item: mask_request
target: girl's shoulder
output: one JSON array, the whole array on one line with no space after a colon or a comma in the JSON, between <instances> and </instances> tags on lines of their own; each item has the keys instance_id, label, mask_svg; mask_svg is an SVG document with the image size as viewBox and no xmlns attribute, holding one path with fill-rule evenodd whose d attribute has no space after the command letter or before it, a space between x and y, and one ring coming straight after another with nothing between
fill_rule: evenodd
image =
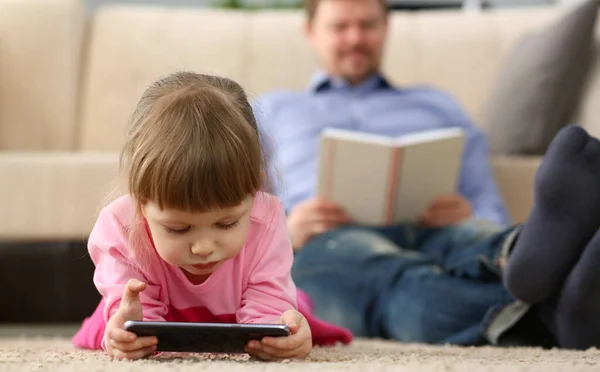
<instances>
[{"instance_id":1,"label":"girl's shoulder","mask_svg":"<svg viewBox=\"0 0 600 372\"><path fill-rule=\"evenodd\" d=\"M288 255L293 252L287 228L285 211L282 203L278 197L267 193L261 192L256 195L250 217L250 225L244 250L245 254L240 256L253 270L260 266L259 270L263 270L265 262L284 262L291 257Z\"/></svg>"},{"instance_id":2,"label":"girl's shoulder","mask_svg":"<svg viewBox=\"0 0 600 372\"><path fill-rule=\"evenodd\" d=\"M96 240L117 242L125 244L134 228L136 216L136 208L134 200L128 194L117 198L106 205L100 210L89 238L92 242Z\"/></svg>"},{"instance_id":3,"label":"girl's shoulder","mask_svg":"<svg viewBox=\"0 0 600 372\"><path fill-rule=\"evenodd\" d=\"M289 235L287 231L286 218L284 208L282 203L278 197L267 193L261 192L256 195L250 217L250 225L246 242L246 247L256 254L259 253L258 257L273 248L278 251L280 247L273 247L274 243L287 240Z\"/></svg>"},{"instance_id":4,"label":"girl's shoulder","mask_svg":"<svg viewBox=\"0 0 600 372\"><path fill-rule=\"evenodd\" d=\"M284 208L280 199L274 195L264 192L259 192L255 197L253 207L250 216L251 220L255 223L257 223L266 227L276 223L281 217L285 218Z\"/></svg>"},{"instance_id":5,"label":"girl's shoulder","mask_svg":"<svg viewBox=\"0 0 600 372\"><path fill-rule=\"evenodd\" d=\"M124 195L115 199L105 206L102 209L100 213L100 219L109 219L118 221L121 226L125 227L129 227L133 220L134 220L136 208L134 200L132 199L130 195Z\"/></svg>"}]
</instances>

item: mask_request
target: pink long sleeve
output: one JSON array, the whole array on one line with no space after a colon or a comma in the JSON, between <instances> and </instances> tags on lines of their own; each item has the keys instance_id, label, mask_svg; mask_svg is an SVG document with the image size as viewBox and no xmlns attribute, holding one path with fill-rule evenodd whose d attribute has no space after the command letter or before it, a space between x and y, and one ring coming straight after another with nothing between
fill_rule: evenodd
<instances>
[{"instance_id":1,"label":"pink long sleeve","mask_svg":"<svg viewBox=\"0 0 600 372\"><path fill-rule=\"evenodd\" d=\"M263 195L269 208L269 219L264 233L255 246L254 256L250 263L248 283L242 294L242 306L236 314L237 323L278 323L282 314L288 310L297 309L296 288L290 274L293 261L293 251L286 224L286 219L282 204L279 200L270 196Z\"/></svg>"},{"instance_id":2,"label":"pink long sleeve","mask_svg":"<svg viewBox=\"0 0 600 372\"><path fill-rule=\"evenodd\" d=\"M89 239L89 252L96 267L94 282L103 299L92 317L88 319L73 341L78 345L93 348L104 348L104 334L106 323L119 306L124 288L129 279L136 278L148 283L147 289L140 294L145 320L188 322L253 323L278 323L282 314L287 310L296 309L306 316L316 343L329 344L341 337L348 343L352 336L313 317L306 298L297 304L297 292L290 273L293 259L293 253L286 225L284 210L279 199L267 194L259 193L254 202L246 243L239 254L222 265L202 284L193 284L179 267L170 265L163 261L155 250L150 234L145 228L135 229L130 225L137 204L128 196L120 197L102 210ZM141 234L135 238L136 244L143 244L141 251L144 257L143 265L130 248L128 232L136 230Z\"/></svg>"},{"instance_id":3,"label":"pink long sleeve","mask_svg":"<svg viewBox=\"0 0 600 372\"><path fill-rule=\"evenodd\" d=\"M154 320L159 321L164 320L168 310L167 305L159 300L159 296L161 287L148 276L143 274L145 270L137 265L132 252L129 248L129 241L124 223L120 220L118 215L114 213L110 209L106 209L101 212L88 240L88 250L96 268L93 280L98 290L105 300L104 318L106 322L118 310L124 289L129 279L136 278L147 283L147 288L140 294L143 310L144 320Z\"/></svg>"},{"instance_id":4,"label":"pink long sleeve","mask_svg":"<svg viewBox=\"0 0 600 372\"><path fill-rule=\"evenodd\" d=\"M104 299L105 304L103 316L106 323L116 311L120 303L123 291L129 279L136 278L147 283L147 289L140 293L143 309L144 320L167 321L265 323L277 323L284 312L291 309L297 309L296 289L290 274L293 258L293 252L287 229L283 207L278 198L260 192L256 197L250 218L250 226L245 244L239 254L222 265L202 284L192 284L180 267L172 266L162 260L155 249L149 233L145 227L131 227L135 204L131 198L126 196L114 201L102 211L89 239L89 253L96 266L94 282ZM130 247L128 234L131 230L139 233L134 240L142 249L137 249L138 258Z\"/></svg>"}]
</instances>

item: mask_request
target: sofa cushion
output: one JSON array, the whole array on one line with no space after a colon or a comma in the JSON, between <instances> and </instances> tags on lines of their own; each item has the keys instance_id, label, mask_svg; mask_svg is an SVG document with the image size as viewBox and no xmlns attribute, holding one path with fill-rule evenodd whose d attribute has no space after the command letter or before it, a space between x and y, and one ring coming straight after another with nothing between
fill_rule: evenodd
<instances>
[{"instance_id":1,"label":"sofa cushion","mask_svg":"<svg viewBox=\"0 0 600 372\"><path fill-rule=\"evenodd\" d=\"M523 37L515 47L498 77L497 84L492 93L485 119L490 139L490 147L494 154L542 155L558 131L569 122L575 111L591 61L593 41L599 4L599 0L587 0L565 15L538 32Z\"/></svg>"},{"instance_id":2,"label":"sofa cushion","mask_svg":"<svg viewBox=\"0 0 600 372\"><path fill-rule=\"evenodd\" d=\"M138 99L145 87L161 75L184 69L217 74L233 78L242 84L251 97L278 89L304 89L318 66L314 53L302 33L305 17L302 10L263 10L250 12L196 8L163 7L155 5L113 5L102 6L93 16L85 70L82 81L83 88L81 114L80 147L85 150L118 151L123 139L124 129ZM496 12L466 13L458 11L423 12L392 12L390 16L391 25L383 65L384 72L397 84L432 84L453 93L478 123L501 60L516 40L527 31L539 28L558 12L551 6L531 9L505 10Z\"/></svg>"},{"instance_id":3,"label":"sofa cushion","mask_svg":"<svg viewBox=\"0 0 600 372\"><path fill-rule=\"evenodd\" d=\"M540 156L504 156L500 155L491 158L491 164L495 178L497 182L499 192L507 207L510 217L511 223L521 223L526 221L533 205L534 195L534 186L535 176L542 159Z\"/></svg>"},{"instance_id":4,"label":"sofa cushion","mask_svg":"<svg viewBox=\"0 0 600 372\"><path fill-rule=\"evenodd\" d=\"M596 32L594 50L594 61L587 77L584 90L582 97L578 105L576 113L571 121L582 126L592 135L600 138L600 78L600 21L596 27Z\"/></svg>"},{"instance_id":5,"label":"sofa cushion","mask_svg":"<svg viewBox=\"0 0 600 372\"><path fill-rule=\"evenodd\" d=\"M0 33L2 40L0 47L1 62L0 67L0 150L68 150L74 147L75 118L77 107L80 59L82 47L85 18L85 8L80 0L0 0Z\"/></svg>"},{"instance_id":6,"label":"sofa cushion","mask_svg":"<svg viewBox=\"0 0 600 372\"><path fill-rule=\"evenodd\" d=\"M512 46L522 35L539 28L556 16L557 10L553 7L535 7L479 12L463 12L454 10L417 12L393 12L385 53L384 68L391 80L399 84L428 84L445 90L454 95L477 125L485 129L484 110L498 70Z\"/></svg>"},{"instance_id":7,"label":"sofa cushion","mask_svg":"<svg viewBox=\"0 0 600 372\"><path fill-rule=\"evenodd\" d=\"M251 97L277 89L304 89L308 86L310 78L319 67L313 51L302 32L305 22L304 12L295 10L263 10L249 14L248 44L245 55L245 73L240 82Z\"/></svg>"},{"instance_id":8,"label":"sofa cushion","mask_svg":"<svg viewBox=\"0 0 600 372\"><path fill-rule=\"evenodd\" d=\"M25 153L24 152L0 153L0 174L2 178L0 185L0 241L80 239L87 238L105 201L109 196L118 176L118 157L114 154L93 154L34 152Z\"/></svg>"},{"instance_id":9,"label":"sofa cushion","mask_svg":"<svg viewBox=\"0 0 600 372\"><path fill-rule=\"evenodd\" d=\"M83 151L103 151L112 152L120 150L127 124L138 100L146 87L160 77L179 70L191 70L201 73L221 74L239 81L245 68L243 56L247 41L247 18L241 13L205 9L133 5L109 5L98 10L92 24L86 70L83 77L83 99L81 117L80 146Z\"/></svg>"}]
</instances>

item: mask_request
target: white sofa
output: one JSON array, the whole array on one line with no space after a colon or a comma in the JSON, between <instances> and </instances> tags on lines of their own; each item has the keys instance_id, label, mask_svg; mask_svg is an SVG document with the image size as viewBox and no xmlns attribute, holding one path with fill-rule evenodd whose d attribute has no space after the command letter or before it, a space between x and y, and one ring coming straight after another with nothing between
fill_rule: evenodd
<instances>
[{"instance_id":1,"label":"white sofa","mask_svg":"<svg viewBox=\"0 0 600 372\"><path fill-rule=\"evenodd\" d=\"M136 5L106 6L88 15L79 0L0 0L0 240L42 240L85 239L93 224L109 184L117 175L117 156L129 115L140 94L151 81L175 70L186 69L227 76L240 81L252 97L277 88L303 89L318 65L301 32L304 15L301 11L262 11L249 13L197 8L171 8ZM505 9L492 13L465 13L454 11L410 13L393 12L384 69L393 82L400 84L431 83L454 93L478 124L498 70L511 47L521 35L546 23L561 12L555 7ZM532 181L539 158L495 157L493 163L497 179L514 221L521 221L527 216L532 202ZM600 135L600 85L596 65L576 120L596 135Z\"/></svg>"}]
</instances>

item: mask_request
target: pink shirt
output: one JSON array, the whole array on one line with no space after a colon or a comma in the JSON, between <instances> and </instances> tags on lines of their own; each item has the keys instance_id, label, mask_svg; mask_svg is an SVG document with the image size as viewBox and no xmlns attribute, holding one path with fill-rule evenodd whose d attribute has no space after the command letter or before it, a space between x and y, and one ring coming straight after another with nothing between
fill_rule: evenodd
<instances>
[{"instance_id":1,"label":"pink shirt","mask_svg":"<svg viewBox=\"0 0 600 372\"><path fill-rule=\"evenodd\" d=\"M148 231L143 228L139 242L148 254L148 264L143 266L130 249L128 233L134 213L134 203L130 196L120 197L102 210L89 238L89 253L96 266L94 283L105 300L104 317L106 322L118 308L125 285L130 278L136 278L149 284L140 296L143 307L144 320L243 323L278 323L282 312L297 308L296 288L291 278L290 272L293 259L293 252L287 229L284 211L279 199L263 193L256 196L250 219L250 226L246 244L237 256L221 265L204 283L197 285L191 284L180 268L169 265L161 259L154 248Z\"/></svg>"}]
</instances>

